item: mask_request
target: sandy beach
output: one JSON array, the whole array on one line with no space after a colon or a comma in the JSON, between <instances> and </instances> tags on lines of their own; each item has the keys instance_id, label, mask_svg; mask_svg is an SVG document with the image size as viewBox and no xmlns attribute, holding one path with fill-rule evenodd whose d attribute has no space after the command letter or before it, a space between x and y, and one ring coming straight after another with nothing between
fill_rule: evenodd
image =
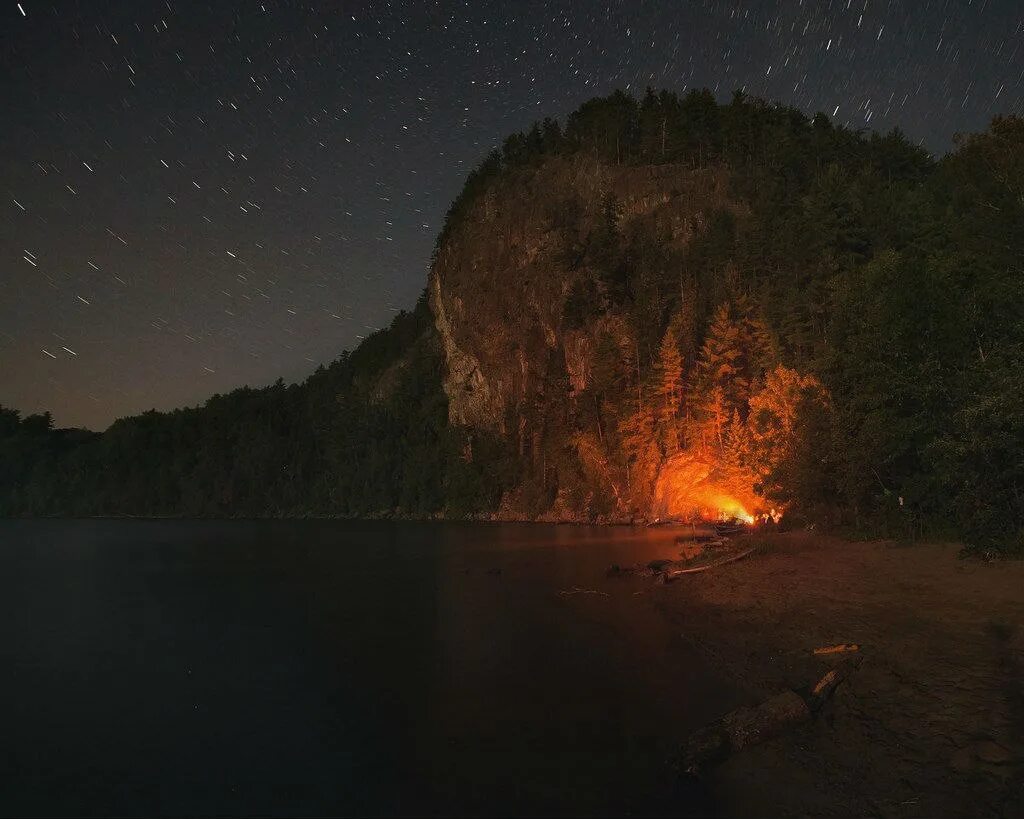
<instances>
[{"instance_id":1,"label":"sandy beach","mask_svg":"<svg viewBox=\"0 0 1024 819\"><path fill-rule=\"evenodd\" d=\"M765 551L751 558L647 590L654 605L747 694L751 706L784 689L805 690L838 662L856 662L856 666L816 717L782 736L735 754L704 776L724 816L1024 816L1024 562L984 563L959 559L956 545L902 545L889 542L849 542L805 532L769 535ZM841 643L858 645L856 651L816 657L813 649Z\"/></svg>"}]
</instances>

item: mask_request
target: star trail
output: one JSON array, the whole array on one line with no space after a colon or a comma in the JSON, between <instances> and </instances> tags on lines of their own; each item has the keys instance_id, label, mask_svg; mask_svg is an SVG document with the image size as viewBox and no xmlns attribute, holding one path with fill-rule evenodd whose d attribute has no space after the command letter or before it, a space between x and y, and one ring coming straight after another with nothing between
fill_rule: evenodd
<instances>
[{"instance_id":1,"label":"star trail","mask_svg":"<svg viewBox=\"0 0 1024 819\"><path fill-rule=\"evenodd\" d=\"M1024 8L1015 0L777 0L773 2L345 2L316 4L199 2L44 3L25 0L0 7L0 60L3 124L0 139L0 403L26 413L51 410L57 423L101 429L124 414L193 404L241 385L299 380L411 306L423 287L435 235L467 172L508 133L543 117L561 117L588 98L620 87L640 95L647 85L680 91L707 86L723 101L735 90L827 115L852 128L900 129L938 155L950 148L954 132L983 129L993 114L1021 112L1024 83Z\"/></svg>"}]
</instances>

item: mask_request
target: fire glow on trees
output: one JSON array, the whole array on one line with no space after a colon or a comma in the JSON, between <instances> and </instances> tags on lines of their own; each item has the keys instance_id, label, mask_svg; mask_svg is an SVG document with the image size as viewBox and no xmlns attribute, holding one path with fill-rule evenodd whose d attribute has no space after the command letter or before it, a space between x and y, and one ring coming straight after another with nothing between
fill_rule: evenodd
<instances>
[{"instance_id":1,"label":"fire glow on trees","mask_svg":"<svg viewBox=\"0 0 1024 819\"><path fill-rule=\"evenodd\" d=\"M800 432L797 419L801 402L808 400L828 404L828 395L818 380L779 364L768 330L747 303L722 304L716 314L690 378L685 378L672 323L662 343L648 400L623 420L620 429L635 499L643 492L649 500L648 519L658 521L736 521L750 525L760 521L778 520L784 510L777 498L779 487L774 485L780 465L790 457Z\"/></svg>"},{"instance_id":2,"label":"fire glow on trees","mask_svg":"<svg viewBox=\"0 0 1024 819\"><path fill-rule=\"evenodd\" d=\"M735 409L730 410L729 421L720 432L710 435L692 434L688 437L695 442L689 449L679 451L667 458L658 471L653 490L651 519L740 521L749 525L759 521L780 520L784 508L766 497L762 488L769 484L778 465L790 455L795 436L799 434L796 424L799 403L808 398L818 401L828 400L818 380L778 365L755 384L741 414ZM707 423L716 423L712 415Z\"/></svg>"}]
</instances>

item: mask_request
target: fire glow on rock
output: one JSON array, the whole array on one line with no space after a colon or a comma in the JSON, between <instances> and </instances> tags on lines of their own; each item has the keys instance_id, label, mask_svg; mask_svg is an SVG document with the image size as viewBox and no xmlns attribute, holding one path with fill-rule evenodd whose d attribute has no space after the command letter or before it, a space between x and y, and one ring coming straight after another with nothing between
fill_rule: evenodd
<instances>
[{"instance_id":1,"label":"fire glow on rock","mask_svg":"<svg viewBox=\"0 0 1024 819\"><path fill-rule=\"evenodd\" d=\"M750 525L769 518L779 520L780 512L752 489L753 479L749 473L717 463L708 456L687 452L681 452L669 458L661 468L655 486L651 515L651 520L708 521L739 521Z\"/></svg>"}]
</instances>

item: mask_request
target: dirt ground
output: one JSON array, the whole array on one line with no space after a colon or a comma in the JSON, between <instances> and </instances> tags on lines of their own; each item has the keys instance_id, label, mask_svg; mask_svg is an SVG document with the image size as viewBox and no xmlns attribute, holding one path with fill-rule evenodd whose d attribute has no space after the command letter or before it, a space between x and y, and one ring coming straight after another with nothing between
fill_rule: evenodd
<instances>
[{"instance_id":1,"label":"dirt ground","mask_svg":"<svg viewBox=\"0 0 1024 819\"><path fill-rule=\"evenodd\" d=\"M702 574L686 576L652 591L657 604L684 635L740 685L754 704L783 689L807 689L837 660L814 656L813 648L840 643L859 644L859 664L814 720L778 738L736 754L707 775L707 783L726 816L1024 817L1024 562L983 563L958 559L954 545L899 545L887 542L852 543L802 532L771 536L766 552Z\"/></svg>"}]
</instances>

